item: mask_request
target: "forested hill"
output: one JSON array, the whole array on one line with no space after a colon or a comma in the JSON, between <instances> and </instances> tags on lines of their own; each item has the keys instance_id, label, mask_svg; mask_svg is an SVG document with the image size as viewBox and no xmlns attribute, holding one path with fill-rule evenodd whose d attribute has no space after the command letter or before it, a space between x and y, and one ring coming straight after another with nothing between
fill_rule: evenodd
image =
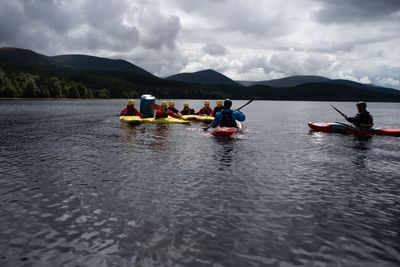
<instances>
[{"instance_id":1,"label":"forested hill","mask_svg":"<svg viewBox=\"0 0 400 267\"><path fill-rule=\"evenodd\" d=\"M192 73L180 73L166 78L166 79L171 80L180 81L189 83L193 83L207 85L215 85L222 84L232 86L241 87L242 85L223 75L222 74L210 69L205 70Z\"/></svg>"},{"instance_id":2,"label":"forested hill","mask_svg":"<svg viewBox=\"0 0 400 267\"><path fill-rule=\"evenodd\" d=\"M280 81L296 83L282 86L273 86L250 81L251 86L246 87L213 70L206 70L190 74L178 74L164 79L157 77L145 70L127 61L109 59L83 55L44 56L29 50L14 48L0 48L0 97L85 98L136 98L143 94L152 94L159 98L221 99L225 98L242 99L314 100L379 101L400 101L400 90L367 85L344 80L331 80L323 77L309 76L307 82L299 84L299 78L285 78Z\"/></svg>"}]
</instances>

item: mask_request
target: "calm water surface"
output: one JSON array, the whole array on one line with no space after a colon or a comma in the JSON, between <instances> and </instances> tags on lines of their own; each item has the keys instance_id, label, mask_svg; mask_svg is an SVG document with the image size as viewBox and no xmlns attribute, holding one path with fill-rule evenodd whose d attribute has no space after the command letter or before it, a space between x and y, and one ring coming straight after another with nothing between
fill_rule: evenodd
<instances>
[{"instance_id":1,"label":"calm water surface","mask_svg":"<svg viewBox=\"0 0 400 267\"><path fill-rule=\"evenodd\" d=\"M7 100L0 103L0 266L293 266L400 266L400 138L376 136L366 141L349 136L308 132L307 121L343 121L327 102L290 102L256 101L243 109L247 116L245 132L234 139L217 139L202 131L203 124L181 125L121 125L116 115L125 104L126 100L46 101ZM371 103L368 108L374 115L376 126L400 127L400 103ZM333 103L346 114L355 114L355 103ZM190 105L198 110L203 102L192 100ZM245 101L233 101L237 108ZM183 101L178 100L175 104L181 108Z\"/></svg>"}]
</instances>

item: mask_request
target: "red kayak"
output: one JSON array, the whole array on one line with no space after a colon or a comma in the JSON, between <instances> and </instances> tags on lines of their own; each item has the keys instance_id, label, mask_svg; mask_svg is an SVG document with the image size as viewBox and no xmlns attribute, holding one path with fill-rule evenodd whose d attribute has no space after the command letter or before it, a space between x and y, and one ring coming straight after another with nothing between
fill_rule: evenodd
<instances>
[{"instance_id":1,"label":"red kayak","mask_svg":"<svg viewBox=\"0 0 400 267\"><path fill-rule=\"evenodd\" d=\"M239 121L235 121L237 122L237 127L216 127L211 133L212 135L220 137L231 137L238 133L242 131L242 126L240 122Z\"/></svg>"},{"instance_id":2,"label":"red kayak","mask_svg":"<svg viewBox=\"0 0 400 267\"><path fill-rule=\"evenodd\" d=\"M400 137L400 128L391 128L361 129L342 123L337 122L331 123L321 123L309 122L308 125L312 130L319 132L339 133L344 134L350 134L363 136L374 135L393 136Z\"/></svg>"}]
</instances>

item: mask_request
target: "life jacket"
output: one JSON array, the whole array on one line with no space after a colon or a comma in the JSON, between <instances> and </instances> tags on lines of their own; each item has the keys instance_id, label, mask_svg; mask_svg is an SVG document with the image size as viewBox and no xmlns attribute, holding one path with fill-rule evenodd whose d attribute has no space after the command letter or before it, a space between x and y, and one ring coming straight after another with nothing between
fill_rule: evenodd
<instances>
[{"instance_id":1,"label":"life jacket","mask_svg":"<svg viewBox=\"0 0 400 267\"><path fill-rule=\"evenodd\" d=\"M181 112L182 115L190 115L194 114L194 109L186 108L184 108Z\"/></svg>"},{"instance_id":2,"label":"life jacket","mask_svg":"<svg viewBox=\"0 0 400 267\"><path fill-rule=\"evenodd\" d=\"M357 121L354 123L357 128L361 128L368 129L373 127L373 118L371 114L367 111L363 111L356 115Z\"/></svg>"},{"instance_id":3,"label":"life jacket","mask_svg":"<svg viewBox=\"0 0 400 267\"><path fill-rule=\"evenodd\" d=\"M227 110L225 110L221 111L222 115L222 118L220 123L219 124L220 127L237 127L237 124L233 117L233 111L229 109Z\"/></svg>"},{"instance_id":4,"label":"life jacket","mask_svg":"<svg viewBox=\"0 0 400 267\"><path fill-rule=\"evenodd\" d=\"M130 107L128 104L127 109L126 116L135 116L135 113L134 106L131 105Z\"/></svg>"}]
</instances>

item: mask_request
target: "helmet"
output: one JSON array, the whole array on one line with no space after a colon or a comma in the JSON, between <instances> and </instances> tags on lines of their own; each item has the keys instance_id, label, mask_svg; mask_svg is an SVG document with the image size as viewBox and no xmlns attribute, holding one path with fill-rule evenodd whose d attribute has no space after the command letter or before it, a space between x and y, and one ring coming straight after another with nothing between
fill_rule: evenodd
<instances>
[{"instance_id":1,"label":"helmet","mask_svg":"<svg viewBox=\"0 0 400 267\"><path fill-rule=\"evenodd\" d=\"M128 102L128 107L130 105L134 105L134 100L133 99L129 99Z\"/></svg>"},{"instance_id":2,"label":"helmet","mask_svg":"<svg viewBox=\"0 0 400 267\"><path fill-rule=\"evenodd\" d=\"M361 108L366 109L367 105L365 102L361 101L359 101L356 105L356 106Z\"/></svg>"},{"instance_id":3,"label":"helmet","mask_svg":"<svg viewBox=\"0 0 400 267\"><path fill-rule=\"evenodd\" d=\"M166 101L162 101L161 103L161 107L167 107L167 102Z\"/></svg>"},{"instance_id":4,"label":"helmet","mask_svg":"<svg viewBox=\"0 0 400 267\"><path fill-rule=\"evenodd\" d=\"M204 103L205 106L209 106L210 105L210 101L209 100L205 100Z\"/></svg>"},{"instance_id":5,"label":"helmet","mask_svg":"<svg viewBox=\"0 0 400 267\"><path fill-rule=\"evenodd\" d=\"M223 101L221 100L217 100L216 103L217 107L221 107L223 103Z\"/></svg>"},{"instance_id":6,"label":"helmet","mask_svg":"<svg viewBox=\"0 0 400 267\"><path fill-rule=\"evenodd\" d=\"M175 105L174 101L169 101L168 105L170 106L168 107L174 107Z\"/></svg>"},{"instance_id":7,"label":"helmet","mask_svg":"<svg viewBox=\"0 0 400 267\"><path fill-rule=\"evenodd\" d=\"M224 102L224 107L226 108L230 108L232 105L232 101L229 99L225 99Z\"/></svg>"},{"instance_id":8,"label":"helmet","mask_svg":"<svg viewBox=\"0 0 400 267\"><path fill-rule=\"evenodd\" d=\"M185 107L189 107L189 103L188 102L184 102L183 106Z\"/></svg>"}]
</instances>

